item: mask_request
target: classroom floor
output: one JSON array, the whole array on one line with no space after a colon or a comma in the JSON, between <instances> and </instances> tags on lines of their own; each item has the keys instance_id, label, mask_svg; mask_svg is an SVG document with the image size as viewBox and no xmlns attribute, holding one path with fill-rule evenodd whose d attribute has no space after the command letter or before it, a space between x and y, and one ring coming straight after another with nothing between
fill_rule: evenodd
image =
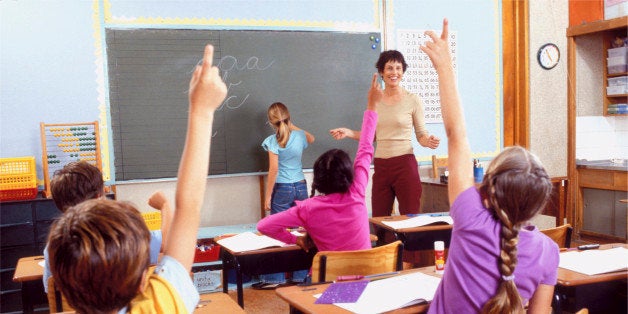
<instances>
[{"instance_id":1,"label":"classroom floor","mask_svg":"<svg viewBox=\"0 0 628 314\"><path fill-rule=\"evenodd\" d=\"M274 290L257 290L250 288L244 288L244 308L246 313L255 314L276 313L289 313L289 308L288 303L278 297ZM233 300L237 302L237 294L235 290L230 290L229 295Z\"/></svg>"}]
</instances>

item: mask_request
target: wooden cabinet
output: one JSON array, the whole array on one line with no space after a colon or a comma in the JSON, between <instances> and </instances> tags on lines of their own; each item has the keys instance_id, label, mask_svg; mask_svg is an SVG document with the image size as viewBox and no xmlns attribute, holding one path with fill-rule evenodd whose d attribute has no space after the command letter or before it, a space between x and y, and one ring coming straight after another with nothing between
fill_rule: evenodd
<instances>
[{"instance_id":1,"label":"wooden cabinet","mask_svg":"<svg viewBox=\"0 0 628 314\"><path fill-rule=\"evenodd\" d=\"M603 20L570 27L566 30L569 42L569 62L568 66L569 70L568 90L570 94L575 92L578 87L575 81L575 75L576 69L575 62L575 38L579 36L590 35L600 36L602 42L602 46L604 58L601 60L603 65L603 80L602 84L604 96L601 103L603 104L603 115L622 115L626 116L627 114L608 113L609 105L616 104L626 104L628 100L628 94L620 94L610 95L607 93L608 79L627 76L628 72L624 71L610 74L608 70L608 49L612 48L611 42L617 38L627 38L628 20L625 16L610 20Z\"/></svg>"},{"instance_id":2,"label":"wooden cabinet","mask_svg":"<svg viewBox=\"0 0 628 314\"><path fill-rule=\"evenodd\" d=\"M577 198L578 222L579 231L580 235L585 236L603 239L616 242L625 242L627 239L628 219L627 214L627 204L620 201L628 197L628 178L626 170L611 170L578 168L578 179L579 185Z\"/></svg>"},{"instance_id":3,"label":"wooden cabinet","mask_svg":"<svg viewBox=\"0 0 628 314\"><path fill-rule=\"evenodd\" d=\"M0 313L22 311L22 286L12 281L13 276L18 259L29 256L42 255L47 239L48 232L53 220L61 214L51 199L43 198L39 198L32 200L8 202L0 202L0 274L2 278L0 282L0 305ZM32 292L32 299L36 302L35 311L48 312L46 296L43 292L43 283L40 290Z\"/></svg>"},{"instance_id":4,"label":"wooden cabinet","mask_svg":"<svg viewBox=\"0 0 628 314\"><path fill-rule=\"evenodd\" d=\"M623 176L615 172L595 171L591 172L587 169L577 168L576 163L576 119L579 112L584 115L592 115L591 112L581 112L589 107L594 108L601 106L600 110L595 110L593 115L614 116L627 114L608 114L609 105L627 102L628 95L607 95L608 79L628 75L628 72L609 74L607 65L608 51L614 38L627 36L628 20L625 16L614 19L597 21L569 27L566 32L568 43L567 54L568 80L567 84L568 148L567 164L569 183L568 200L566 217L568 222L574 226L575 239L579 239L580 235L596 237L600 236L602 240L625 240L626 236L617 237L613 231L600 228L592 221L583 221L602 215L609 216L616 211L615 204L611 209L610 205L595 214L593 204L589 202L586 213L584 212L583 189L595 189L609 191L626 191L625 170L623 183L619 182L616 176ZM592 199L598 198L603 199L614 197L615 193L587 191L587 195ZM600 93L602 99L597 98L597 86L603 89ZM578 81L577 70L582 70L584 74ZM582 100L577 98L589 95L596 96ZM599 44L588 46L592 39L594 43L599 39ZM584 56L578 63L578 53ZM587 77L589 72L596 73L591 77ZM601 54L594 53L588 54L593 51L601 51ZM579 52L578 43L583 44ZM580 96L577 91L585 91ZM611 224L611 217L606 221Z\"/></svg>"}]
</instances>

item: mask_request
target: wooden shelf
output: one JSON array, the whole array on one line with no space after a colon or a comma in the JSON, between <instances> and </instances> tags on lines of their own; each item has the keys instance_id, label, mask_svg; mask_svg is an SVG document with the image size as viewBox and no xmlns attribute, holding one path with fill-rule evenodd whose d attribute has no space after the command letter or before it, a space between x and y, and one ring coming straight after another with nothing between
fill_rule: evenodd
<instances>
[{"instance_id":1,"label":"wooden shelf","mask_svg":"<svg viewBox=\"0 0 628 314\"><path fill-rule=\"evenodd\" d=\"M626 28L628 25L628 18L624 16L625 17L621 17L609 20L603 20L597 21L575 26L567 27L567 36L570 37L590 34L594 34L600 32L617 29Z\"/></svg>"}]
</instances>

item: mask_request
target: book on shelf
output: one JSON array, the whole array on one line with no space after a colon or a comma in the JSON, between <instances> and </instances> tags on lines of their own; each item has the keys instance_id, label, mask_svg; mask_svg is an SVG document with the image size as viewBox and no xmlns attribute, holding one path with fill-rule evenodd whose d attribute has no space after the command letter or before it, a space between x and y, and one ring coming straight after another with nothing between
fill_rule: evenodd
<instances>
[{"instance_id":1,"label":"book on shelf","mask_svg":"<svg viewBox=\"0 0 628 314\"><path fill-rule=\"evenodd\" d=\"M264 235L257 234L252 232L244 232L232 236L226 237L216 241L220 245L228 249L233 252L242 252L274 247L278 247L291 246L291 245Z\"/></svg>"}]
</instances>

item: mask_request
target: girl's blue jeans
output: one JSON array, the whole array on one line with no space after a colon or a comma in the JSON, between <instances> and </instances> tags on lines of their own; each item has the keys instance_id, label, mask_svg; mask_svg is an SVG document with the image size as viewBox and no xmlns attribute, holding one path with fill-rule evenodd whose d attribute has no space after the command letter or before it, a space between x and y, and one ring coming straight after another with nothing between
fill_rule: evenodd
<instances>
[{"instance_id":1,"label":"girl's blue jeans","mask_svg":"<svg viewBox=\"0 0 628 314\"><path fill-rule=\"evenodd\" d=\"M302 180L294 183L275 183L271 199L271 214L275 214L287 210L295 205L295 200L303 200L308 198L307 187L306 181ZM286 281L284 273L276 273L272 274L268 274L260 275L260 280L269 283L283 283ZM307 277L308 270L293 271L292 277L292 281L301 282Z\"/></svg>"}]
</instances>

